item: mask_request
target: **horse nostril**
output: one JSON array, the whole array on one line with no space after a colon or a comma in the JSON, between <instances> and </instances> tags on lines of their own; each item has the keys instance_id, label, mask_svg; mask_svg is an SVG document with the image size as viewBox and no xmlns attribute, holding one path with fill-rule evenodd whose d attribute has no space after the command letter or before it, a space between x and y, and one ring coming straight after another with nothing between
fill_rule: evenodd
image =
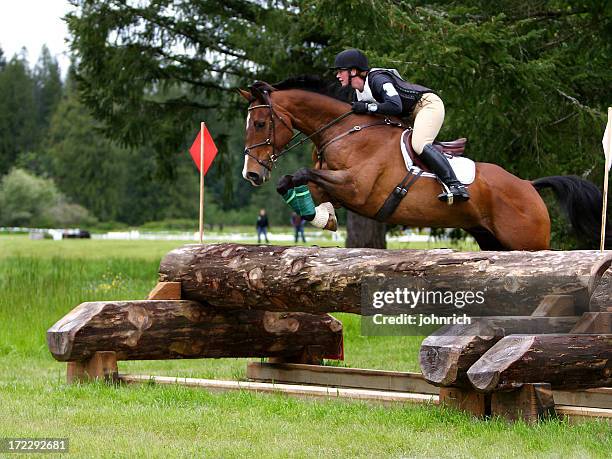
<instances>
[{"instance_id":1,"label":"horse nostril","mask_svg":"<svg viewBox=\"0 0 612 459\"><path fill-rule=\"evenodd\" d=\"M250 171L246 173L247 179L251 180L254 182L258 182L259 180L259 174L255 172L250 172Z\"/></svg>"}]
</instances>

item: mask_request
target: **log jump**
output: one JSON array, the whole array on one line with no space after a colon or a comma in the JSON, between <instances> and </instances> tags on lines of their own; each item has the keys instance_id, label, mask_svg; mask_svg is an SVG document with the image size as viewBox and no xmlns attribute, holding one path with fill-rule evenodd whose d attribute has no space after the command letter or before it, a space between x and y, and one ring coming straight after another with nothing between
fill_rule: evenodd
<instances>
[{"instance_id":1,"label":"log jump","mask_svg":"<svg viewBox=\"0 0 612 459\"><path fill-rule=\"evenodd\" d=\"M272 364L298 364L317 369L317 378L327 384L350 388L359 379L360 391L379 390L389 383L391 375L356 369L351 373L314 366L326 359L343 359L342 323L327 313L340 312L369 315L367 294L375 285L404 284L423 289L438 287L486 292L485 300L470 312L471 324L444 326L423 340L419 358L422 374L394 382L396 392L422 394L400 400L435 400L480 415L500 414L510 419L534 420L553 413L559 397L578 401L592 396L568 396L572 391L599 390L597 397L612 401L612 393L606 390L612 385L612 293L610 286L612 257L595 251L489 252L460 253L449 250L388 250L214 244L185 246L168 253L160 263L159 282L146 300L91 302L80 304L47 331L47 343L53 358L68 363L68 381L101 378L139 383L143 378L123 376L118 373L117 361L132 360L249 357L269 358ZM271 366L264 372L271 381L289 378L294 385L315 370L293 369L294 373ZM444 314L452 311L454 306L424 305L419 312ZM266 382L250 370L250 379Z\"/></svg>"},{"instance_id":2,"label":"log jump","mask_svg":"<svg viewBox=\"0 0 612 459\"><path fill-rule=\"evenodd\" d=\"M339 356L342 336L342 323L328 315L315 315L304 313L283 313L253 310L244 310L232 312L215 310L188 300L144 300L124 302L93 302L81 304L53 326L47 333L49 349L56 360L63 361L81 361L92 357L95 352L113 350L119 360L140 360L239 357L272 357L297 356L308 346L316 346L325 351L325 356Z\"/></svg>"},{"instance_id":3,"label":"log jump","mask_svg":"<svg viewBox=\"0 0 612 459\"><path fill-rule=\"evenodd\" d=\"M274 311L296 311L313 313L330 312L346 312L360 314L362 310L361 297L364 283L372 279L392 281L422 280L425 287L429 278L451 280L455 289L472 290L487 289L487 302L478 315L530 315L546 295L563 293L571 296L577 308L587 310L589 301L588 285L593 267L602 256L596 251L557 252L553 251L529 252L455 252L451 250L398 250L252 246L233 244L213 244L209 245L188 245L170 252L162 259L160 266L160 282L180 282L183 298L229 309L247 308Z\"/></svg>"}]
</instances>

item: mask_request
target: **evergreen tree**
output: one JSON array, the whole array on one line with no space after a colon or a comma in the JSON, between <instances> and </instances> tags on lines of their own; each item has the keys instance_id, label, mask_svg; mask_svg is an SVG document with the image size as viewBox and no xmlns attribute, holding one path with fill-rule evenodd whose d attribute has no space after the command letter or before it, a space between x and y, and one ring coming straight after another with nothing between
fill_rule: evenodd
<instances>
[{"instance_id":1,"label":"evergreen tree","mask_svg":"<svg viewBox=\"0 0 612 459\"><path fill-rule=\"evenodd\" d=\"M90 115L88 111L78 100L75 93L69 91L60 102L51 120L48 139L48 150L52 163L53 176L59 188L73 201L87 208L98 218L103 221L116 220L121 208L122 194L127 178L127 172L123 166L124 150L103 136L98 124Z\"/></svg>"},{"instance_id":2,"label":"evergreen tree","mask_svg":"<svg viewBox=\"0 0 612 459\"><path fill-rule=\"evenodd\" d=\"M130 148L122 147L104 136L100 123L93 118L77 97L77 84L72 77L73 73L69 70L65 93L52 119L48 137L46 142L53 176L61 191L73 201L87 208L103 221L116 220L130 224L139 225L149 221L170 218L196 218L198 206L198 175L186 151L181 156L174 174L175 180L166 180L159 172L155 159L146 148Z\"/></svg>"},{"instance_id":3,"label":"evergreen tree","mask_svg":"<svg viewBox=\"0 0 612 459\"><path fill-rule=\"evenodd\" d=\"M36 117L36 111L34 99L34 83L26 58L22 55L13 57L3 68L0 72L0 175L5 174L11 168L20 152L33 150L37 146Z\"/></svg>"},{"instance_id":4,"label":"evergreen tree","mask_svg":"<svg viewBox=\"0 0 612 459\"><path fill-rule=\"evenodd\" d=\"M60 69L56 59L52 57L48 48L45 44L42 48L40 58L34 70L35 93L34 93L37 110L37 117L36 119L38 131L43 137L48 128L51 117L57 107L62 95L62 85Z\"/></svg>"}]
</instances>

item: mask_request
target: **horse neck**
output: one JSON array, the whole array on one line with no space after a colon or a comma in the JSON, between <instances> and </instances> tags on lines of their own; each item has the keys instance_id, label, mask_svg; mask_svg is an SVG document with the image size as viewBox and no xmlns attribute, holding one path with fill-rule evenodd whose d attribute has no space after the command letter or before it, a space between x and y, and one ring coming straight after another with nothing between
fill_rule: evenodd
<instances>
[{"instance_id":1,"label":"horse neck","mask_svg":"<svg viewBox=\"0 0 612 459\"><path fill-rule=\"evenodd\" d=\"M278 103L288 115L294 128L308 136L312 134L326 124L350 110L348 104L324 95L302 90L286 90L278 93ZM320 136L316 136L315 140L315 144L322 142L329 133L323 132Z\"/></svg>"}]
</instances>

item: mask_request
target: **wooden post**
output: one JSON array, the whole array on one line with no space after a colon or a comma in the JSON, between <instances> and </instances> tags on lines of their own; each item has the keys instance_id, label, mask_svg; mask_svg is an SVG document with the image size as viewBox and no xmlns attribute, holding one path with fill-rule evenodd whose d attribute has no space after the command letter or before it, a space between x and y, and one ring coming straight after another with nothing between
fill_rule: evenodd
<instances>
[{"instance_id":1,"label":"wooden post","mask_svg":"<svg viewBox=\"0 0 612 459\"><path fill-rule=\"evenodd\" d=\"M554 399L550 384L542 383L524 384L520 389L508 392L495 392L491 394L491 416L499 415L509 420L517 420L521 419L527 422L535 422L543 418L556 416Z\"/></svg>"},{"instance_id":2,"label":"wooden post","mask_svg":"<svg viewBox=\"0 0 612 459\"><path fill-rule=\"evenodd\" d=\"M281 364L292 363L297 364L320 365L322 364L325 353L325 349L321 346L313 345L311 346L306 346L301 353L291 356L270 357L267 362L274 364Z\"/></svg>"},{"instance_id":3,"label":"wooden post","mask_svg":"<svg viewBox=\"0 0 612 459\"><path fill-rule=\"evenodd\" d=\"M470 389L466 389L455 387L441 387L439 397L440 404L455 408L470 413L475 416L481 418L490 415L490 402L491 398L490 394L480 393Z\"/></svg>"},{"instance_id":4,"label":"wooden post","mask_svg":"<svg viewBox=\"0 0 612 459\"><path fill-rule=\"evenodd\" d=\"M203 231L204 209L204 139L205 122L201 122L200 137L200 192L199 215L199 234L200 244L204 243L203 242Z\"/></svg>"},{"instance_id":5,"label":"wooden post","mask_svg":"<svg viewBox=\"0 0 612 459\"><path fill-rule=\"evenodd\" d=\"M604 138L604 150L605 154L604 173L603 201L602 210L601 233L600 248L601 252L604 252L605 248L606 221L607 211L607 198L608 192L609 172L612 161L611 157L612 155L612 107L608 107L608 121L606 131L608 138ZM606 140L608 145L605 145Z\"/></svg>"},{"instance_id":6,"label":"wooden post","mask_svg":"<svg viewBox=\"0 0 612 459\"><path fill-rule=\"evenodd\" d=\"M67 363L67 383L81 382L90 381L98 379L102 379L106 382L114 382L118 380L118 370L116 353L111 351L99 351L94 353L91 358L81 361L71 361Z\"/></svg>"},{"instance_id":7,"label":"wooden post","mask_svg":"<svg viewBox=\"0 0 612 459\"><path fill-rule=\"evenodd\" d=\"M149 294L147 298L149 300L181 300L181 282L159 282Z\"/></svg>"}]
</instances>

